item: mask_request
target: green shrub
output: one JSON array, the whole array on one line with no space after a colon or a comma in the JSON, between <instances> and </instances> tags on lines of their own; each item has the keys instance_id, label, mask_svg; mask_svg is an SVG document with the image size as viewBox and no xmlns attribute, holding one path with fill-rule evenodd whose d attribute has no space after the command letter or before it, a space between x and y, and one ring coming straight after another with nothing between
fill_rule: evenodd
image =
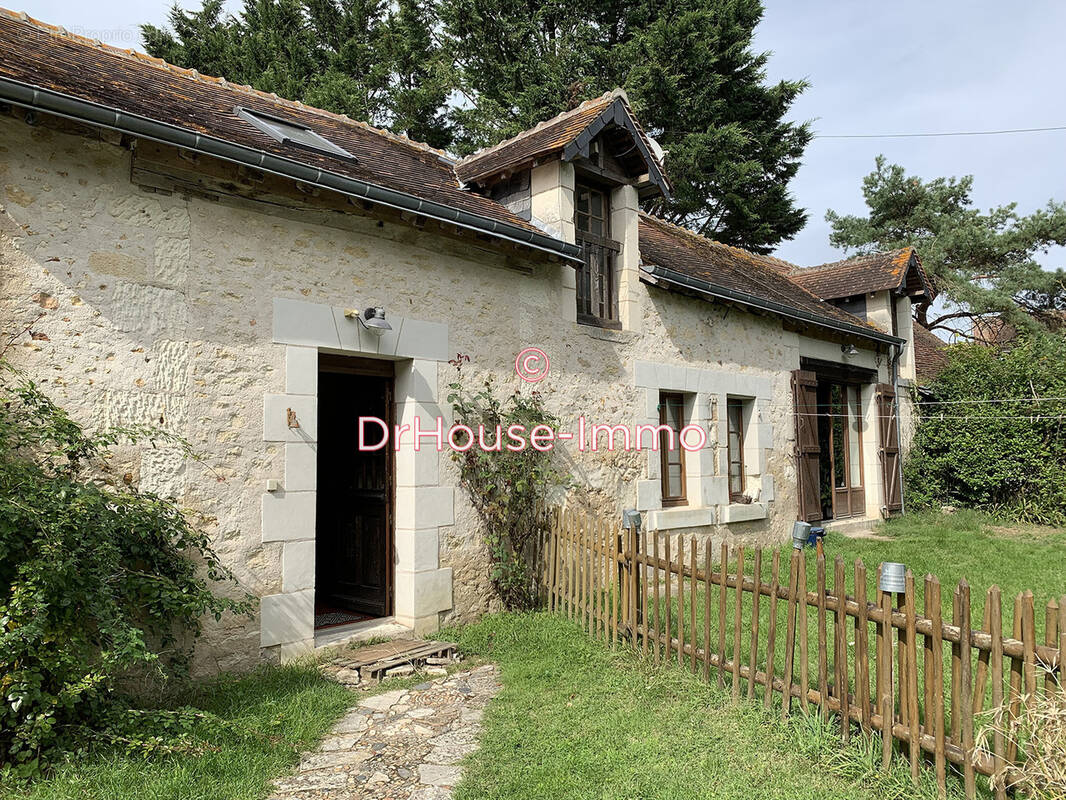
<instances>
[{"instance_id":1,"label":"green shrub","mask_svg":"<svg viewBox=\"0 0 1066 800\"><path fill-rule=\"evenodd\" d=\"M106 726L115 708L115 688L122 679L149 668L161 670L180 665L203 614L248 613L250 600L216 596L209 584L233 579L212 551L206 534L196 529L175 504L110 480L107 463L117 442L160 436L145 429L124 429L91 436L31 383L20 379L0 362L0 763L20 773L32 773L58 749Z\"/></svg>"},{"instance_id":2,"label":"green shrub","mask_svg":"<svg viewBox=\"0 0 1066 800\"><path fill-rule=\"evenodd\" d=\"M1022 521L1055 524L1066 523L1066 401L1040 399L1066 397L1066 337L1058 333L1029 336L1006 350L970 344L952 346L948 365L931 386L931 402L924 405L905 472L909 504L916 507L950 504L985 510Z\"/></svg>"}]
</instances>

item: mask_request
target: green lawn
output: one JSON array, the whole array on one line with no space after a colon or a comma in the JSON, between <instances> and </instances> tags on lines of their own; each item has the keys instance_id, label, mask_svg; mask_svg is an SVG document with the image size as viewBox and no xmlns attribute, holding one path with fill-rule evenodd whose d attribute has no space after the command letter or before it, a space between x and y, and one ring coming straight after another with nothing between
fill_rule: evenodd
<instances>
[{"instance_id":1,"label":"green lawn","mask_svg":"<svg viewBox=\"0 0 1066 800\"><path fill-rule=\"evenodd\" d=\"M796 716L788 726L781 725L779 712L766 713L756 704L733 705L727 695L677 666L659 667L624 648L614 651L583 633L578 626L556 615L541 613L529 615L498 615L447 634L458 638L463 651L499 663L504 687L486 712L480 749L469 758L464 779L456 791L455 800L549 800L707 798L788 798L935 798L936 792L929 779L916 791L902 762L888 775L872 770L873 756L859 744L841 750L834 729L825 727L817 718Z\"/></svg>"},{"instance_id":2,"label":"green lawn","mask_svg":"<svg viewBox=\"0 0 1066 800\"><path fill-rule=\"evenodd\" d=\"M543 613L524 616L503 615L442 634L458 638L464 653L500 663L505 688L487 710L482 748L473 756L456 800L499 798L731 798L800 798L935 797L930 773L916 792L902 763L887 775L873 768L876 745L860 740L841 748L835 727L799 713L782 726L778 710L766 715L758 704L732 705L729 695L677 666L661 667L623 647L613 652L564 618ZM242 678L226 677L201 687L181 701L219 716L228 727L195 732L201 753L145 757L97 749L56 766L46 777L29 783L0 783L0 796L17 800L125 800L262 800L273 778L286 774L355 700L354 694L322 678L313 666L264 667ZM974 588L975 617L979 618L986 586L996 581L1003 588L1005 612L1014 593L1028 587L1036 593L1038 610L1048 598L1066 593L1066 576L1062 569L1066 532L1037 529L994 530L988 518L962 512L952 516L910 516L885 527L892 541L828 539L828 556L863 557L873 575L880 560L902 560L919 575L933 571L944 581L946 610L950 613L950 586L965 576ZM780 671L785 626L778 624L777 664ZM809 616L813 659L816 639L815 610ZM764 647L769 605L764 597L762 612ZM717 641L717 610L712 604L712 643ZM809 580L813 589L815 557L808 552ZM697 631L702 638L702 595ZM767 554L763 578L768 581L770 560Z\"/></svg>"},{"instance_id":3,"label":"green lawn","mask_svg":"<svg viewBox=\"0 0 1066 800\"><path fill-rule=\"evenodd\" d=\"M231 729L223 733L202 731L203 753L146 757L106 751L77 757L57 766L47 777L28 784L0 784L0 796L14 800L195 800L250 800L267 797L268 782L294 768L301 752L311 747L357 698L350 691L322 677L314 667L264 667L242 678L224 678L202 687L183 701L228 720Z\"/></svg>"},{"instance_id":4,"label":"green lawn","mask_svg":"<svg viewBox=\"0 0 1066 800\"><path fill-rule=\"evenodd\" d=\"M545 615L492 617L455 633L466 651L501 663L505 688L488 712L482 748L474 757L457 799L489 798L858 797L933 797L932 770L925 771L923 788L916 792L904 767L886 775L873 768L880 743L860 740L842 749L837 729L814 716L794 715L788 726L780 726L778 710L767 716L757 704L732 705L728 677L724 693L677 666L661 668L623 646L615 653L565 619ZM868 586L874 587L877 564L887 560L905 562L918 577L918 610L922 610L921 580L928 571L942 580L945 619L950 619L952 589L962 576L972 585L974 627L980 627L985 588L996 582L1004 592L1005 630L1009 630L1014 593L1032 588L1040 611L1047 600L1066 593L1066 574L1062 569L1066 531L1018 527L998 530L989 518L964 511L954 515L912 515L877 530L891 541L830 537L827 542L828 570L832 586L832 561L839 554L847 564L847 592L853 593L853 561L861 556L869 570ZM817 611L808 610L812 686L816 684ZM785 603L778 603L777 672L782 672ZM770 603L763 597L759 664L764 664ZM711 642L717 648L717 588L712 595ZM702 643L704 598L698 591L696 637ZM806 551L809 587L814 590L816 561L813 551ZM742 637L743 663L747 663L750 639L746 628ZM727 594L727 626L732 622L734 591ZM791 545L781 547L785 581ZM770 551L764 554L763 577L769 582ZM672 601L674 637L677 630L677 594ZM686 590L684 620L688 632L689 596ZM732 650L732 628L727 627L727 653ZM750 616L750 595L744 595L745 616ZM960 792L961 781L948 781L952 792ZM1038 634L1043 636L1044 620L1038 612ZM834 636L830 627L828 643L831 654ZM745 571L752 573L750 550Z\"/></svg>"}]
</instances>

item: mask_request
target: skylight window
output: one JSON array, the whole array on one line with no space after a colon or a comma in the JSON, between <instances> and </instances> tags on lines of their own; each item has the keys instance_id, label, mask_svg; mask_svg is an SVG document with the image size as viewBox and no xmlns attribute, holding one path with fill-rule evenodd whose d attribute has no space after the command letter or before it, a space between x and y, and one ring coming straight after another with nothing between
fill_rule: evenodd
<instances>
[{"instance_id":1,"label":"skylight window","mask_svg":"<svg viewBox=\"0 0 1066 800\"><path fill-rule=\"evenodd\" d=\"M238 107L236 111L237 115L280 143L286 144L353 161L357 160L352 154L307 127L268 115Z\"/></svg>"}]
</instances>

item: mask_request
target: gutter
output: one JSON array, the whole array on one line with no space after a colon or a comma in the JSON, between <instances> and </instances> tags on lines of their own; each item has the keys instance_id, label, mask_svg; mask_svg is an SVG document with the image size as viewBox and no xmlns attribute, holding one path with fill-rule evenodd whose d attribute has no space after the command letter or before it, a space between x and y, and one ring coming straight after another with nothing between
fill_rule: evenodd
<instances>
[{"instance_id":1,"label":"gutter","mask_svg":"<svg viewBox=\"0 0 1066 800\"><path fill-rule=\"evenodd\" d=\"M714 285L710 283L667 268L655 265L647 265L640 268L644 272L667 283L688 288L717 299L731 302L765 311L839 332L874 340L878 342L900 348L906 340L862 326L833 320L815 314L741 292Z\"/></svg>"},{"instance_id":2,"label":"gutter","mask_svg":"<svg viewBox=\"0 0 1066 800\"><path fill-rule=\"evenodd\" d=\"M44 112L59 117L104 128L198 153L372 202L378 205L413 213L554 255L574 263L582 263L581 248L550 236L381 186L309 166L297 160L274 155L255 148L241 145L107 106L0 76L0 101Z\"/></svg>"}]
</instances>

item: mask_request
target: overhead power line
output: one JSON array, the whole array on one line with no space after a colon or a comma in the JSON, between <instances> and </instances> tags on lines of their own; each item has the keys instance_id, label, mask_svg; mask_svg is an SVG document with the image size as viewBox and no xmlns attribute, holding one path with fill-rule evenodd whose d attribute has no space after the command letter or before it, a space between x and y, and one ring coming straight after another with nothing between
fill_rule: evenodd
<instances>
[{"instance_id":1,"label":"overhead power line","mask_svg":"<svg viewBox=\"0 0 1066 800\"><path fill-rule=\"evenodd\" d=\"M866 139L889 138L919 138L942 137L987 136L1044 132L1066 131L1066 126L1052 126L1050 127L1042 127L977 131L924 132L910 133L860 134L814 134L813 139Z\"/></svg>"}]
</instances>

